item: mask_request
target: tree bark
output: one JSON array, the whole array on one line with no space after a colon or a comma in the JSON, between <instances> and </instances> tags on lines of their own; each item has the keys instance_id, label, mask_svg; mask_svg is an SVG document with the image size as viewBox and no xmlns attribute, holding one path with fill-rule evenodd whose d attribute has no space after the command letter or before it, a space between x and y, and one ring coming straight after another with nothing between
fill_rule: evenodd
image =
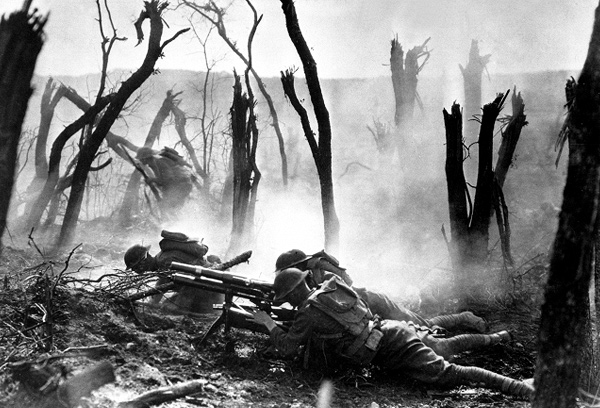
<instances>
[{"instance_id":1,"label":"tree bark","mask_svg":"<svg viewBox=\"0 0 600 408\"><path fill-rule=\"evenodd\" d=\"M464 114L468 119L474 115L479 114L482 103L482 75L491 56L490 54L484 56L480 55L478 40L472 40L469 55L469 59L465 68L460 64L458 64L462 73L464 82L464 91L465 103ZM465 122L465 132L466 136L475 136L477 129L477 122L469 120Z\"/></svg>"},{"instance_id":2,"label":"tree bark","mask_svg":"<svg viewBox=\"0 0 600 408\"><path fill-rule=\"evenodd\" d=\"M484 106L479 139L479 151L478 174L475 197L472 203L468 191L463 166L464 158L462 128L462 113L458 104L453 104L450 115L444 108L443 112L446 130L446 162L445 166L451 231L450 253L456 278L455 287L456 295L460 297L463 304L467 304L481 295L482 276L478 274L488 255L489 230L494 198L503 203L503 195L497 190L492 167L494 125L508 94L498 94L494 101ZM505 208L500 208L502 216L506 214ZM509 225L505 219L501 226Z\"/></svg>"},{"instance_id":3,"label":"tree bark","mask_svg":"<svg viewBox=\"0 0 600 408\"><path fill-rule=\"evenodd\" d=\"M492 211L492 196L494 181L494 175L492 167L493 153L493 138L495 122L503 106L505 100L508 94L498 94L494 101L484 106L479 136L479 150L478 169L476 189L473 205L473 213L470 221L469 234L469 242L468 249L466 253L467 258L467 262L480 266L486 260L489 240L489 228Z\"/></svg>"},{"instance_id":4,"label":"tree bark","mask_svg":"<svg viewBox=\"0 0 600 408\"><path fill-rule=\"evenodd\" d=\"M429 38L422 45L413 47L405 55L397 36L391 42L390 63L392 82L395 100L395 110L394 121L396 126L395 139L391 142L392 150L385 153L389 159L396 151L400 151L402 143L407 140L407 136L412 133L413 125L413 117L415 104L418 100L417 86L418 82L418 75L429 58L430 55L426 48ZM426 57L425 61L420 65L419 59L424 56Z\"/></svg>"},{"instance_id":5,"label":"tree bark","mask_svg":"<svg viewBox=\"0 0 600 408\"><path fill-rule=\"evenodd\" d=\"M65 94L67 88L61 83L58 84L50 77L47 82L41 99L40 108L40 122L36 141L34 157L35 174L30 184L27 188L26 193L26 197L38 197L40 192L44 185L48 175L48 162L46 154L50 127L53 119L56 106ZM31 213L35 199L26 199L24 214L27 215Z\"/></svg>"},{"instance_id":6,"label":"tree bark","mask_svg":"<svg viewBox=\"0 0 600 408\"><path fill-rule=\"evenodd\" d=\"M286 25L289 37L294 45L301 60L310 96L318 126L318 145L315 140L314 133L305 133L311 149L317 170L320 184L322 209L324 217L325 248L328 252L337 253L339 249L339 235L340 225L335 208L335 204L332 171L332 157L331 144L332 134L328 110L325 104L318 76L316 63L301 32L293 0L281 0L283 10L286 20Z\"/></svg>"},{"instance_id":7,"label":"tree bark","mask_svg":"<svg viewBox=\"0 0 600 408\"><path fill-rule=\"evenodd\" d=\"M539 350L535 376L536 390L532 404L533 408L576 407L584 343L582 338L588 319L588 293L591 275L592 246L598 230L598 209L600 178L600 152L597 139L600 132L600 4L595 10L595 19L587 56L575 92L575 98L565 122L568 131L569 153L568 170L557 234L553 246L553 250L542 313L538 339Z\"/></svg>"},{"instance_id":8,"label":"tree bark","mask_svg":"<svg viewBox=\"0 0 600 408\"><path fill-rule=\"evenodd\" d=\"M140 68L124 81L92 133L83 143L74 173L70 194L60 235L56 247L60 248L72 242L83 199L88 173L98 150L132 93L136 90L153 74L156 61L161 57L165 46L179 35L189 29L181 30L170 39L160 45L163 29L162 11L166 8L167 3L152 0L145 3L145 7L135 24L138 34L138 44L142 42L144 37L141 28L142 22L146 19L150 19L150 31L147 54Z\"/></svg>"},{"instance_id":9,"label":"tree bark","mask_svg":"<svg viewBox=\"0 0 600 408\"><path fill-rule=\"evenodd\" d=\"M32 93L31 83L38 55L43 45L43 29L46 22L46 17L38 16L35 11L31 13L26 8L11 14L6 18L2 17L0 24L0 192L0 248L2 252L1 238L6 227L6 221L12 194L18 147L21 134L22 125L26 112L29 99Z\"/></svg>"},{"instance_id":10,"label":"tree bark","mask_svg":"<svg viewBox=\"0 0 600 408\"><path fill-rule=\"evenodd\" d=\"M242 92L242 86L238 75L234 73L234 93L231 111L233 176L232 232L228 253L236 253L244 246L248 244L253 234L254 212L254 204L256 200L256 192L260 178L260 172L257 172L255 158L257 137L256 118L253 111L254 99Z\"/></svg>"},{"instance_id":11,"label":"tree bark","mask_svg":"<svg viewBox=\"0 0 600 408\"><path fill-rule=\"evenodd\" d=\"M26 224L26 229L36 228L40 223L43 214L49 203L57 193L57 185L60 177L60 165L62 157L62 151L69 139L86 125L90 125L99 112L103 110L110 101L112 94L97 101L95 105L89 109L75 121L66 127L58 136L53 143L50 154L47 178L42 189L33 206L27 218ZM64 189L58 189L61 193Z\"/></svg>"},{"instance_id":12,"label":"tree bark","mask_svg":"<svg viewBox=\"0 0 600 408\"><path fill-rule=\"evenodd\" d=\"M463 168L464 155L463 146L462 123L462 113L459 104L453 103L450 114L444 109L443 111L446 134L446 158L445 169L448 197L449 216L452 238L450 247L451 259L454 265L454 270L457 271L461 268L463 262L459 262L462 256L460 243L467 240L470 215L467 186Z\"/></svg>"},{"instance_id":13,"label":"tree bark","mask_svg":"<svg viewBox=\"0 0 600 408\"><path fill-rule=\"evenodd\" d=\"M504 184L508 170L513 162L514 153L521 134L522 128L528 124L524 110L524 103L520 92L516 93L516 86L513 90L511 102L512 102L512 116L508 124L502 133L502 141L498 153L498 157L494 171L495 177L500 189Z\"/></svg>"}]
</instances>

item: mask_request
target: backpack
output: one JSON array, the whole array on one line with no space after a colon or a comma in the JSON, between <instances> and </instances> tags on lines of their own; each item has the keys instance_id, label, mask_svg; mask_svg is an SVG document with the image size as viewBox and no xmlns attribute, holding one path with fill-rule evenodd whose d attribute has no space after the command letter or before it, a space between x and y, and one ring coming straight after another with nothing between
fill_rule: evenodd
<instances>
[{"instance_id":1,"label":"backpack","mask_svg":"<svg viewBox=\"0 0 600 408\"><path fill-rule=\"evenodd\" d=\"M344 327L344 333L339 337L340 342L336 348L336 353L359 365L366 365L372 360L379 346L380 341L383 335L377 328L378 317L374 316L366 304L351 287L346 284L338 277L334 276L323 283L320 288L311 294L307 303L323 312ZM349 334L352 342L341 341L342 337L348 337ZM321 336L316 334L317 341ZM333 337L325 336L324 339Z\"/></svg>"},{"instance_id":2,"label":"backpack","mask_svg":"<svg viewBox=\"0 0 600 408\"><path fill-rule=\"evenodd\" d=\"M178 232L173 232L165 230L162 230L161 235L163 238L159 243L162 252L175 251L180 251L200 259L208 252L208 247L202 243L200 243L196 240L191 239L185 234Z\"/></svg>"}]
</instances>

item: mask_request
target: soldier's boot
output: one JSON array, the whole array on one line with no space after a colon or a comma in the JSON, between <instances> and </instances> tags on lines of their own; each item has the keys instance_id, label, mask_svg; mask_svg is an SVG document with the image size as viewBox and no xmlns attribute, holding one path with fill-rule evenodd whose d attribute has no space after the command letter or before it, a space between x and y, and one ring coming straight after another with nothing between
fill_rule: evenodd
<instances>
[{"instance_id":1,"label":"soldier's boot","mask_svg":"<svg viewBox=\"0 0 600 408\"><path fill-rule=\"evenodd\" d=\"M507 394L529 399L533 396L534 390L533 384L529 381L519 381L478 367L468 366L462 366L454 365L457 383L456 385L460 384L477 383L482 384L487 388L497 390Z\"/></svg>"},{"instance_id":2,"label":"soldier's boot","mask_svg":"<svg viewBox=\"0 0 600 408\"><path fill-rule=\"evenodd\" d=\"M470 310L456 314L444 315L433 317L428 321L435 326L439 326L448 330L451 330L455 328L461 328L474 330L480 333L485 333L487 330L487 324L484 319L475 315Z\"/></svg>"},{"instance_id":3,"label":"soldier's boot","mask_svg":"<svg viewBox=\"0 0 600 408\"><path fill-rule=\"evenodd\" d=\"M424 343L433 349L438 354L446 358L458 353L494 345L504 342L508 342L512 340L511 334L507 331L502 331L492 334L467 334L459 335L449 338L435 339L431 345L430 343L431 339L429 338Z\"/></svg>"}]
</instances>

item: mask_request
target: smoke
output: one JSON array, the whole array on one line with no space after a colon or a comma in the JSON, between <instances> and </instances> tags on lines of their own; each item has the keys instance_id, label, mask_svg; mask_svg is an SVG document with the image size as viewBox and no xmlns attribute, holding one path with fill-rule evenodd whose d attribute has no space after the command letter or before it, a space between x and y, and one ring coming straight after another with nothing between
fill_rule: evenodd
<instances>
[{"instance_id":1,"label":"smoke","mask_svg":"<svg viewBox=\"0 0 600 408\"><path fill-rule=\"evenodd\" d=\"M530 126L525 129L517 153L520 158L509 174L505 194L522 231L528 229L540 202L560 200L561 175L540 177L552 157L550 123L561 117L565 72L543 78L523 75L500 76L504 72L516 73L580 67L586 54L595 3L590 1L480 2L465 1L447 2L348 1L328 2L301 0L296 2L301 26L317 61L333 130L333 168L336 204L341 226L341 248L335 255L358 284L401 297L432 285L448 274L449 258L441 227L449 231L444 170L444 128L441 110L462 99L462 82L457 64L466 64L471 39L479 39L482 54L493 54L488 68L490 79L484 78L484 103L515 85L523 92ZM294 247L311 254L323 249L324 233L318 180L312 157L296 115L284 99L277 76L280 70L300 64L286 32L278 2L256 1L256 7L265 16L255 38L254 63L274 97L283 129L291 129L286 136L291 184L286 191L281 186L277 141L270 130L269 119L261 99L257 108L263 131L259 144L259 167L264 174L259 190L255 224L255 241L251 261L235 270L270 281L277 255ZM389 73L389 41L396 33L406 51L431 36L432 57L421 73L418 89L424 110L415 109L415 132L404 140L393 167L384 164L366 127L376 119L393 122L393 96ZM39 4L52 10L39 73L68 74L98 71L98 53L81 54L82 50L95 48L78 42L94 43L93 16L86 28L64 23L64 19L83 22L84 18L73 19L71 13L84 13L79 7L58 6L51 0ZM154 76L146 107L118 131L138 144L143 138L166 89L186 86L188 79L180 72L169 77L168 68L200 68L190 40L180 39L170 44L160 64L161 74ZM135 243L150 244L157 253L161 229L179 231L203 240L213 254L223 256L228 246L230 226L208 215L201 203L190 202L181 220L162 223L143 235L131 235L122 241L123 250ZM230 10L234 24L228 32L236 39L241 39L249 26L244 10ZM141 59L130 46L110 60L118 67L135 67ZM33 128L38 125L39 84L28 113L28 127ZM114 17L134 19L140 3L124 3ZM216 102L225 118L230 102L227 86ZM184 110L201 99L186 89L181 99ZM82 94L93 93L93 82L80 78L75 86ZM309 112L311 105L302 80L297 81L298 92ZM215 68L230 72L239 62L226 58ZM51 134L70 120L59 105L58 121ZM174 130L166 130L159 144L173 146ZM61 37L55 27L74 27ZM122 34L135 38L130 30ZM170 28L180 29L181 21ZM64 59L65 54L78 56Z\"/></svg>"}]
</instances>

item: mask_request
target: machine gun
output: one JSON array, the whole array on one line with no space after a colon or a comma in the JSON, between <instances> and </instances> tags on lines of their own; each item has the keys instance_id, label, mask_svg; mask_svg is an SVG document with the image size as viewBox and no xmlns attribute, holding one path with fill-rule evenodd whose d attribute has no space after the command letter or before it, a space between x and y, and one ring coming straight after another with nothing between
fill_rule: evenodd
<instances>
[{"instance_id":1,"label":"machine gun","mask_svg":"<svg viewBox=\"0 0 600 408\"><path fill-rule=\"evenodd\" d=\"M228 333L231 327L246 329L257 332L268 333L264 326L247 320L252 314L251 312L258 309L266 311L281 326L285 326L286 322L293 321L296 311L292 309L283 308L273 304L274 292L272 283L266 281L251 279L246 277L199 266L176 262L171 262L171 269L179 271L171 274L172 281L177 285L182 285L194 287L205 290L225 294L224 303L217 308L222 309L222 313L212 324L209 329L195 344L199 346L203 344L207 337L216 331L220 326L224 324L224 333ZM254 305L244 305L233 301L234 296L249 300Z\"/></svg>"}]
</instances>

